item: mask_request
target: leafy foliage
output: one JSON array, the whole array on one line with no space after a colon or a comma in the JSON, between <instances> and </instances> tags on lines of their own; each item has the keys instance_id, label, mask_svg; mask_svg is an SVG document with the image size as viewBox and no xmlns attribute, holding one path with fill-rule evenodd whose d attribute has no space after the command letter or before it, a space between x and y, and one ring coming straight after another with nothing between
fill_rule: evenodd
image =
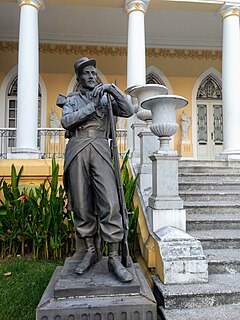
<instances>
[{"instance_id":1,"label":"leafy foliage","mask_svg":"<svg viewBox=\"0 0 240 320\"><path fill-rule=\"evenodd\" d=\"M53 157L52 162L52 177L50 182L46 180L38 187L28 189L19 187L19 181L24 168L22 166L17 174L14 164L11 169L11 183L7 184L5 180L1 182L0 187L3 191L5 201L0 204L0 251L2 257L11 256L31 254L34 259L44 258L48 259L52 258L56 259L60 259L65 255L73 254L74 246L74 236L75 232L72 213L66 207L66 195L62 186L58 186L58 180L59 166Z\"/></svg>"},{"instance_id":2,"label":"leafy foliage","mask_svg":"<svg viewBox=\"0 0 240 320\"><path fill-rule=\"evenodd\" d=\"M137 225L138 221L139 209L134 207L133 203L133 199L139 175L137 175L134 177L130 177L129 172L127 165L129 158L129 154L130 150L129 149L123 160L123 162L121 168L121 173L124 192L126 204L127 209L129 213L128 216L128 243L130 254L134 259L134 256L137 237Z\"/></svg>"},{"instance_id":3,"label":"leafy foliage","mask_svg":"<svg viewBox=\"0 0 240 320\"><path fill-rule=\"evenodd\" d=\"M73 254L75 247L75 231L73 213L67 209L67 197L63 187L59 183L59 166L53 157L52 162L52 175L51 180L45 180L37 187L32 188L19 186L19 182L23 171L23 165L17 174L14 164L11 168L11 182L7 183L4 179L0 179L0 188L3 192L4 197L4 201L0 200L0 251L1 257L21 255L21 256L30 255L35 259L51 259L60 260L65 256ZM137 231L138 209L133 209L133 199L138 177L130 177L127 166L129 151L122 162L121 171L127 209L129 213L129 225L128 240L131 255L134 256L134 247L137 237Z\"/></svg>"}]
</instances>

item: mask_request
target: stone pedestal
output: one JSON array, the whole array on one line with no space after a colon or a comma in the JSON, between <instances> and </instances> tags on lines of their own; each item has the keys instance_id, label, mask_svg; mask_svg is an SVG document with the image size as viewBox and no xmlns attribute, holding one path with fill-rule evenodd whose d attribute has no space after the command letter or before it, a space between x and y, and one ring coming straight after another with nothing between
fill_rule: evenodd
<instances>
[{"instance_id":1,"label":"stone pedestal","mask_svg":"<svg viewBox=\"0 0 240 320\"><path fill-rule=\"evenodd\" d=\"M152 165L151 161L149 157L153 154L153 152L157 150L159 145L158 139L151 131L147 126L146 128L141 131L138 136L140 140L140 163L138 172L140 173L139 180L139 186L141 191L144 192L144 190L148 189L152 187Z\"/></svg>"},{"instance_id":2,"label":"stone pedestal","mask_svg":"<svg viewBox=\"0 0 240 320\"><path fill-rule=\"evenodd\" d=\"M162 154L154 153L150 158L152 161L152 194L149 198L148 205L148 214L151 225L154 232L158 231L162 227L170 226L186 231L186 213L183 207L183 202L179 196L178 191L178 164L179 156L166 156Z\"/></svg>"},{"instance_id":3,"label":"stone pedestal","mask_svg":"<svg viewBox=\"0 0 240 320\"><path fill-rule=\"evenodd\" d=\"M65 262L64 267L58 267L54 273L47 288L44 293L36 311L36 320L61 320L65 319L76 320L115 319L157 320L157 312L156 303L152 293L146 282L145 278L137 264L132 264L132 267L127 269L134 275L133 281L124 284L117 280L115 276L107 270L107 257L105 257L96 263L90 271L81 276L74 274L74 271L79 261L69 258Z\"/></svg>"},{"instance_id":4,"label":"stone pedestal","mask_svg":"<svg viewBox=\"0 0 240 320\"><path fill-rule=\"evenodd\" d=\"M9 154L8 159L39 159L40 157L40 151L38 149L24 148L13 148L12 152Z\"/></svg>"},{"instance_id":5,"label":"stone pedestal","mask_svg":"<svg viewBox=\"0 0 240 320\"><path fill-rule=\"evenodd\" d=\"M133 131L133 147L131 156L134 163L134 159L138 159L137 163L138 162L140 157L140 140L138 135L146 126L147 125L143 122L140 123L140 119L139 122L135 123L132 124L131 127Z\"/></svg>"},{"instance_id":6,"label":"stone pedestal","mask_svg":"<svg viewBox=\"0 0 240 320\"><path fill-rule=\"evenodd\" d=\"M193 153L193 149L192 144L190 140L181 140L179 145L178 148L178 152L181 157L186 158L191 158Z\"/></svg>"},{"instance_id":7,"label":"stone pedestal","mask_svg":"<svg viewBox=\"0 0 240 320\"><path fill-rule=\"evenodd\" d=\"M208 281L208 264L204 255L201 243L183 231L168 226L160 229L155 234L155 238L158 242L159 250L161 254L161 259L156 263L157 273L161 275L161 281L165 284L203 283Z\"/></svg>"}]
</instances>

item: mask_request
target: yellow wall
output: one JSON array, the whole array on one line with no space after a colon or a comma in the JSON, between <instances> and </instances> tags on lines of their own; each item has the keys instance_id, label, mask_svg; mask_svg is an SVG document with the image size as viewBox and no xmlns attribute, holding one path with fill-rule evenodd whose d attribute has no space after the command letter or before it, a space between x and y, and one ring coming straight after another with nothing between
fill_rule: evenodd
<instances>
[{"instance_id":1,"label":"yellow wall","mask_svg":"<svg viewBox=\"0 0 240 320\"><path fill-rule=\"evenodd\" d=\"M19 182L19 186L20 186L30 189L31 187L38 186L46 179L51 181L51 159L41 159L37 160L37 159L28 160L23 159L19 160L16 159L12 160L0 160L0 180L3 178L9 184L11 180L11 167L13 163L18 173L22 165L23 167L23 172L21 178ZM56 160L59 165L59 184L63 185L63 160ZM3 199L3 194L1 189L0 192L0 199Z\"/></svg>"},{"instance_id":2,"label":"yellow wall","mask_svg":"<svg viewBox=\"0 0 240 320\"><path fill-rule=\"evenodd\" d=\"M126 48L118 47L84 46L44 44L40 44L40 74L45 84L47 93L47 100L46 125L49 126L49 116L53 107L61 117L61 110L56 105L56 100L59 93L67 94L67 90L74 73L73 64L79 57L83 56L94 57L97 61L97 67L103 74L109 83L114 82L116 78L119 88L125 91L127 83L126 75L127 65ZM186 109L187 115L192 116L192 93L194 85L198 77L208 69L212 67L221 73L221 53L217 51L206 51L167 49L147 49L147 58L146 56L147 67L152 65L159 69L167 78L171 85L173 90L173 94L180 95L188 99L189 103ZM17 63L17 43L8 42L0 43L0 85L5 76ZM175 144L175 149L177 149L181 136L181 129L179 129L174 138ZM177 114L177 122L180 123L180 117L183 109L180 109ZM189 129L189 136L191 140L191 126ZM0 103L0 110L5 107Z\"/></svg>"}]
</instances>

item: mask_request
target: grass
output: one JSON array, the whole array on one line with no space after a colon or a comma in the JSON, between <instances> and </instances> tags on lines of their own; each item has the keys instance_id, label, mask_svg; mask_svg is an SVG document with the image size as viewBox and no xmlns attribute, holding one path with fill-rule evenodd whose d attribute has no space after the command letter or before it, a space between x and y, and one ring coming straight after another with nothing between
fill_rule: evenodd
<instances>
[{"instance_id":1,"label":"grass","mask_svg":"<svg viewBox=\"0 0 240 320\"><path fill-rule=\"evenodd\" d=\"M53 261L35 261L23 258L12 258L8 259L0 260L0 320L35 320L35 309L38 304L43 293L56 267L60 263ZM12 272L9 276L3 274Z\"/></svg>"}]
</instances>

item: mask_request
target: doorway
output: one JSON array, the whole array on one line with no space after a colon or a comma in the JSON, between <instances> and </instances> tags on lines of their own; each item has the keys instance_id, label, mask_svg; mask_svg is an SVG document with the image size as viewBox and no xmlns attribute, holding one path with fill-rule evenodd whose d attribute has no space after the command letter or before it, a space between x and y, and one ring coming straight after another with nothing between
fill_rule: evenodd
<instances>
[{"instance_id":1,"label":"doorway","mask_svg":"<svg viewBox=\"0 0 240 320\"><path fill-rule=\"evenodd\" d=\"M198 88L196 105L197 109L196 115L197 133L197 157L200 161L202 159L209 160L214 160L223 150L223 117L222 94L222 90L221 86L213 76L209 75L205 77Z\"/></svg>"},{"instance_id":2,"label":"doorway","mask_svg":"<svg viewBox=\"0 0 240 320\"><path fill-rule=\"evenodd\" d=\"M217 155L223 151L223 116L222 105L221 101L216 101L212 102L208 101L198 101L197 108L197 116L198 150L198 159L207 159L211 160L215 159Z\"/></svg>"}]
</instances>

